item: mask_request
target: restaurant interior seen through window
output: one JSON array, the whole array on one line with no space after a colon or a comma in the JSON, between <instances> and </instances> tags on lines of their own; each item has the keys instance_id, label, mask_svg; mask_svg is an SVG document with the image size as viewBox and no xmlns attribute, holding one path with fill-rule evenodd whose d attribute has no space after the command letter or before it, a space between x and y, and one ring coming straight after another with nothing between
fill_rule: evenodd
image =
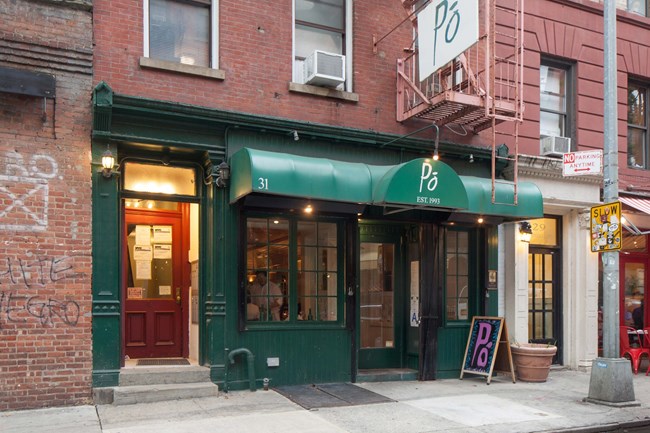
<instances>
[{"instance_id":1,"label":"restaurant interior seen through window","mask_svg":"<svg viewBox=\"0 0 650 433\"><path fill-rule=\"evenodd\" d=\"M469 320L469 261L469 233L465 231L450 230L447 235L446 254L446 272L447 276L446 293L446 319L449 321L464 320Z\"/></svg>"},{"instance_id":2,"label":"restaurant interior seen through window","mask_svg":"<svg viewBox=\"0 0 650 433\"><path fill-rule=\"evenodd\" d=\"M623 253L621 263L623 271L621 293L622 291L621 319L622 325L628 326L640 329L645 328L644 302L646 282L645 275L647 271L648 261L649 258L646 246L646 235L635 235L623 231Z\"/></svg>"},{"instance_id":3,"label":"restaurant interior seen through window","mask_svg":"<svg viewBox=\"0 0 650 433\"><path fill-rule=\"evenodd\" d=\"M337 322L341 316L340 312L342 308L340 292L343 285L341 272L342 266L339 262L342 258L338 251L339 239L339 224L335 221L318 221L274 216L272 217L250 217L246 219L246 322L271 322L294 323L298 321L323 322Z\"/></svg>"}]
</instances>

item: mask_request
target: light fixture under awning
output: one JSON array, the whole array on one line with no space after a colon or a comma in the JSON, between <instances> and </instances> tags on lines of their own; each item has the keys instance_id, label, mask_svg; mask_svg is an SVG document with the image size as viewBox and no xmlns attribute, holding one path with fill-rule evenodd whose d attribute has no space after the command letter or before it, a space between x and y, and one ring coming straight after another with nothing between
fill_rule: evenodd
<instances>
[{"instance_id":1,"label":"light fixture under awning","mask_svg":"<svg viewBox=\"0 0 650 433\"><path fill-rule=\"evenodd\" d=\"M514 205L514 182L498 181L495 185L496 201L492 204L492 184L490 179L468 176L460 176L445 162L424 158L415 159L395 166L383 166L354 163L243 148L231 156L231 171L230 204L250 194L255 193L266 195L392 207L400 209L438 209L462 213L499 216L511 219L536 218L543 216L543 197L535 184L520 181L518 188L518 204Z\"/></svg>"}]
</instances>

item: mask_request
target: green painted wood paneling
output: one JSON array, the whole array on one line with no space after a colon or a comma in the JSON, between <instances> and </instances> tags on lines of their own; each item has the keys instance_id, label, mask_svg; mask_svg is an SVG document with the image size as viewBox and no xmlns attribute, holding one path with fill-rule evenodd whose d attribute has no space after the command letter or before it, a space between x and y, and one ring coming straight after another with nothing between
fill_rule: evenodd
<instances>
[{"instance_id":1,"label":"green painted wood paneling","mask_svg":"<svg viewBox=\"0 0 650 433\"><path fill-rule=\"evenodd\" d=\"M246 348L252 352L255 358L255 374L257 387L261 387L263 378L269 378L271 386L313 383L346 382L351 381L351 345L350 332L344 329L293 329L291 330L252 330L241 333L228 349ZM228 365L228 389L245 389L249 386L246 358L238 355L235 364ZM279 358L279 367L268 367L267 358ZM217 381L223 383L223 376Z\"/></svg>"},{"instance_id":2,"label":"green painted wood paneling","mask_svg":"<svg viewBox=\"0 0 650 433\"><path fill-rule=\"evenodd\" d=\"M438 362L436 372L436 378L444 378L459 377L461 369L470 327L470 324L443 328L439 328L438 335Z\"/></svg>"},{"instance_id":3,"label":"green painted wood paneling","mask_svg":"<svg viewBox=\"0 0 650 433\"><path fill-rule=\"evenodd\" d=\"M102 154L106 149L106 144L93 142L92 149L93 172L91 173L93 185L92 194L93 205L92 214L92 230L93 234L92 253L93 271L92 275L93 335L93 386L112 386L118 384L121 351L120 336L120 291L119 238L118 177L105 178L98 172ZM116 148L112 148L112 153L117 154Z\"/></svg>"},{"instance_id":4,"label":"green painted wood paneling","mask_svg":"<svg viewBox=\"0 0 650 433\"><path fill-rule=\"evenodd\" d=\"M490 226L486 228L487 254L487 270L492 270L497 271L498 267L498 230L496 226ZM498 291L495 283L493 287L489 287L487 291L487 296L485 310L485 316L498 316ZM497 283L499 276L497 273ZM488 281L486 276L486 282Z\"/></svg>"}]
</instances>

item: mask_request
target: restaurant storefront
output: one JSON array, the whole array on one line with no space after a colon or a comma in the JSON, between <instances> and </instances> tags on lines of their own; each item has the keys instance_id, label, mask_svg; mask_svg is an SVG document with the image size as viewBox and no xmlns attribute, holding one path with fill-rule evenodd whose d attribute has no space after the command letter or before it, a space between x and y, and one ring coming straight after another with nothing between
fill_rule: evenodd
<instances>
[{"instance_id":1,"label":"restaurant storefront","mask_svg":"<svg viewBox=\"0 0 650 433\"><path fill-rule=\"evenodd\" d=\"M473 315L497 315L498 224L543 217L542 195L533 183L519 182L516 201L513 183L497 182L493 201L487 149L477 149L471 165L459 157L452 144L440 143L441 160L433 160L430 143L412 138L393 146L381 146L396 138L353 130L191 107L171 107L166 103L114 94L103 82L94 93L93 160L98 161L107 149L118 158L119 173L94 173L94 220L93 261L96 265L93 273L94 387L117 385L120 369L134 359L180 357L210 368L212 380L233 389L248 388L252 367L256 387L267 377L272 385L368 380L379 370L398 369L403 379L457 377ZM254 363L229 362L228 353L245 353L254 356Z\"/></svg>"}]
</instances>

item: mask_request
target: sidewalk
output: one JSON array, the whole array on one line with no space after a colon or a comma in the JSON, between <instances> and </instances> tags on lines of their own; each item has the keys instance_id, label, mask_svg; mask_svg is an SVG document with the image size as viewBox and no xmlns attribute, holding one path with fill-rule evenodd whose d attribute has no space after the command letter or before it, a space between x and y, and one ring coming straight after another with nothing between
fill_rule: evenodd
<instances>
[{"instance_id":1,"label":"sidewalk","mask_svg":"<svg viewBox=\"0 0 650 433\"><path fill-rule=\"evenodd\" d=\"M620 408L583 402L589 391L590 374L573 371L552 371L547 382L538 384L521 382L513 383L503 375L495 376L489 386L482 377L466 376L463 380L449 379L426 382L400 382L362 383L357 385L390 398L394 402L363 405L306 410L273 391L242 391L221 393L219 397L122 406L85 406L0 413L0 432L5 433L74 433L155 433L177 432L264 433L375 433L476 432L487 433L572 431L589 432L617 431L621 426L645 426L650 432L650 378L641 373L634 377L635 397L641 406Z\"/></svg>"}]
</instances>

